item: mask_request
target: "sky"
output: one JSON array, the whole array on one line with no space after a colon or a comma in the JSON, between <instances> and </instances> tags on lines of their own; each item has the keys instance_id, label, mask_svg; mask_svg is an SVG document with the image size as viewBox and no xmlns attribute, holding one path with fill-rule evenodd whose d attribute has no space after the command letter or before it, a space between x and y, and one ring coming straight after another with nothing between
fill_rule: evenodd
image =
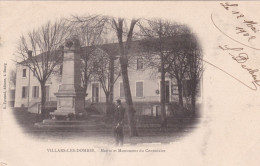
<instances>
[{"instance_id":1,"label":"sky","mask_svg":"<svg viewBox=\"0 0 260 166\"><path fill-rule=\"evenodd\" d=\"M30 31L36 28L50 20L54 20L63 17L69 17L72 15L83 15L88 13L93 14L101 14L113 16L119 16L128 18L139 17L170 17L167 13L171 13L170 9L162 3L150 2L144 3L147 5L142 5L142 3L136 2L112 2L114 3L106 2L85 2L79 1L71 3L72 2L65 2L61 1L57 2L28 1L22 2L14 1L16 2L0 2L0 28L1 42L2 46L1 49L2 55L6 56L10 67L14 65L11 63L10 59L15 59L14 55L17 43L21 34L25 34ZM138 11L138 13L133 13L133 10ZM162 13L161 10L166 11L166 13ZM180 19L175 19L175 21L180 21ZM142 10L145 6L146 10ZM186 15L183 13L182 17ZM113 8L115 10L110 10ZM183 5L179 3L177 4Z\"/></svg>"}]
</instances>

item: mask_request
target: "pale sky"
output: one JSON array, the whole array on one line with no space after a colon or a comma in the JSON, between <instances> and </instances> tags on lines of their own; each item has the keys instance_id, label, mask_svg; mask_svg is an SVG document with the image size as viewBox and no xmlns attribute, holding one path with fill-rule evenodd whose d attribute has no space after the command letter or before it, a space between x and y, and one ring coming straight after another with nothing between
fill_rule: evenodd
<instances>
[{"instance_id":1,"label":"pale sky","mask_svg":"<svg viewBox=\"0 0 260 166\"><path fill-rule=\"evenodd\" d=\"M54 20L61 17L68 17L72 14L77 15L82 15L87 13L94 14L101 14L115 16L119 16L128 18L137 17L157 17L174 19L174 21L181 21L179 22L186 21L177 16L184 16L186 15L185 11L176 13L175 10L170 9L173 7L177 10L178 6L186 6L180 2L178 2L173 6L163 5L168 2L158 3L160 2L148 2L144 3L140 2L106 2L86 2L78 1L74 2L62 1L55 2L47 1L27 1L23 2L15 1L11 2L1 1L0 4L0 31L2 47L1 49L2 55L4 54L8 61L15 51L15 47L20 35L40 26L41 25L50 20ZM196 8L192 8L191 10L196 10ZM10 68L11 62L8 62ZM115 10L110 10L113 8ZM137 11L139 12L132 12ZM188 19L190 18L186 17Z\"/></svg>"}]
</instances>

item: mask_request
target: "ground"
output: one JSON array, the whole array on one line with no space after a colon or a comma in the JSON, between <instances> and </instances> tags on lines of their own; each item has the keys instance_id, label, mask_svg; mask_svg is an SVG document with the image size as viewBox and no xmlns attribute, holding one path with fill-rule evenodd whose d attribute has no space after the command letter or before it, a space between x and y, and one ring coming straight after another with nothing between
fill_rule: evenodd
<instances>
[{"instance_id":1,"label":"ground","mask_svg":"<svg viewBox=\"0 0 260 166\"><path fill-rule=\"evenodd\" d=\"M76 139L83 140L91 140L97 142L101 142L107 144L114 144L113 125L110 119L105 117L101 118L100 120L104 121L105 125L104 127L89 128L67 127L56 128L52 127L38 127L34 124L37 122L42 122L43 118L41 116L27 112L26 108L14 108L13 111L15 117L16 117L18 125L21 126L21 129L30 136L39 139L46 139L55 141ZM191 133L196 127L199 121L198 117L193 118L189 117L185 117L177 118L176 117L168 118L168 125L167 129L160 129L160 119L153 117L149 117L136 117L137 123L138 133L138 137L130 137L128 127L126 124L124 128L125 138L124 144L132 144L155 143L169 143L180 139L187 134Z\"/></svg>"}]
</instances>

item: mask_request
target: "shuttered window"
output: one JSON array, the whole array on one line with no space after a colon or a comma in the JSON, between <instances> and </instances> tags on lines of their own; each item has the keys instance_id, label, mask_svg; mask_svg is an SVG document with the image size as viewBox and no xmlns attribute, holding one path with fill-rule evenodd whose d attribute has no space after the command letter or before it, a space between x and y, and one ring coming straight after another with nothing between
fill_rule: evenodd
<instances>
[{"instance_id":1,"label":"shuttered window","mask_svg":"<svg viewBox=\"0 0 260 166\"><path fill-rule=\"evenodd\" d=\"M32 89L32 97L35 98L39 98L39 86L33 86Z\"/></svg>"},{"instance_id":2,"label":"shuttered window","mask_svg":"<svg viewBox=\"0 0 260 166\"><path fill-rule=\"evenodd\" d=\"M142 58L138 58L137 61L137 69L143 69L143 59Z\"/></svg>"},{"instance_id":3,"label":"shuttered window","mask_svg":"<svg viewBox=\"0 0 260 166\"><path fill-rule=\"evenodd\" d=\"M125 97L124 88L122 81L120 84L120 96L121 98Z\"/></svg>"},{"instance_id":4,"label":"shuttered window","mask_svg":"<svg viewBox=\"0 0 260 166\"><path fill-rule=\"evenodd\" d=\"M26 77L26 69L23 69L23 71L22 76L25 77Z\"/></svg>"},{"instance_id":5,"label":"shuttered window","mask_svg":"<svg viewBox=\"0 0 260 166\"><path fill-rule=\"evenodd\" d=\"M136 82L136 97L143 97L143 82Z\"/></svg>"},{"instance_id":6,"label":"shuttered window","mask_svg":"<svg viewBox=\"0 0 260 166\"><path fill-rule=\"evenodd\" d=\"M192 89L194 85L193 85L191 80L184 80L183 83L183 96L186 97L190 96L191 94ZM199 97L201 96L200 82L200 80L196 86L196 96Z\"/></svg>"},{"instance_id":7,"label":"shuttered window","mask_svg":"<svg viewBox=\"0 0 260 166\"><path fill-rule=\"evenodd\" d=\"M171 85L171 89L172 95L178 95L178 86L176 85Z\"/></svg>"},{"instance_id":8,"label":"shuttered window","mask_svg":"<svg viewBox=\"0 0 260 166\"><path fill-rule=\"evenodd\" d=\"M27 96L28 91L27 86L23 86L22 89L22 98L26 98Z\"/></svg>"},{"instance_id":9,"label":"shuttered window","mask_svg":"<svg viewBox=\"0 0 260 166\"><path fill-rule=\"evenodd\" d=\"M184 80L183 83L183 96L186 97L190 96L191 94L191 80Z\"/></svg>"}]
</instances>

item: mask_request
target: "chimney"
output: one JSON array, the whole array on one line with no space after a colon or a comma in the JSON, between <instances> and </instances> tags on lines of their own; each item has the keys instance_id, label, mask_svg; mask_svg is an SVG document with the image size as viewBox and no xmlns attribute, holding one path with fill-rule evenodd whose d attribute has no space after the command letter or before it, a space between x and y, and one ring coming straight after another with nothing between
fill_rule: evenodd
<instances>
[{"instance_id":1,"label":"chimney","mask_svg":"<svg viewBox=\"0 0 260 166\"><path fill-rule=\"evenodd\" d=\"M30 50L29 49L27 53L28 55L28 59L32 57L32 51Z\"/></svg>"}]
</instances>

